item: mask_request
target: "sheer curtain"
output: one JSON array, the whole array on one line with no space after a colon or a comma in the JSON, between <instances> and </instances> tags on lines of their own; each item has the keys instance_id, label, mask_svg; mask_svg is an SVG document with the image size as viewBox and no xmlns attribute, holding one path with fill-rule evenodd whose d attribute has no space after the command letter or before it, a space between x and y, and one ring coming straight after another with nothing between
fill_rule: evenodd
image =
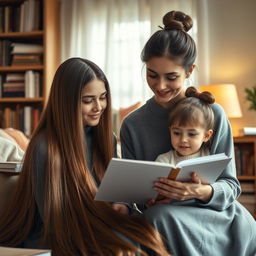
<instances>
[{"instance_id":1,"label":"sheer curtain","mask_svg":"<svg viewBox=\"0 0 256 256\"><path fill-rule=\"evenodd\" d=\"M117 109L131 105L139 101L144 102L152 95L146 83L144 74L145 70L140 59L140 53L145 43L153 32L159 29L158 25L162 26L162 17L167 11L174 10L180 10L190 15L196 21L196 12L196 0L95 0L61 0L61 57L62 61L70 57L81 57L90 59L100 66L105 73L109 81L111 89L112 95L113 108ZM196 40L197 30L196 22L191 33L192 37Z\"/></svg>"}]
</instances>

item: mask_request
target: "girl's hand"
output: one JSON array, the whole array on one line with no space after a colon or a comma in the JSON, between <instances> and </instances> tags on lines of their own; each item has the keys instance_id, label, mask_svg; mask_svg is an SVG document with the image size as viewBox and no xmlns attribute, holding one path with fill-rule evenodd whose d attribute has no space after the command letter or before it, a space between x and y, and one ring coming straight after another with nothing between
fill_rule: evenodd
<instances>
[{"instance_id":1,"label":"girl's hand","mask_svg":"<svg viewBox=\"0 0 256 256\"><path fill-rule=\"evenodd\" d=\"M192 173L191 177L192 181L190 182L181 182L170 180L166 178L160 178L159 181L155 182L154 185L154 189L157 191L167 199L161 200L162 202L163 203L168 199L182 200L193 199L198 199L204 202L208 202L212 196L213 190L211 186L210 185L202 184L200 179L196 173Z\"/></svg>"},{"instance_id":2,"label":"girl's hand","mask_svg":"<svg viewBox=\"0 0 256 256\"><path fill-rule=\"evenodd\" d=\"M145 204L146 208L148 208L152 206L156 203L156 200L155 199L151 199Z\"/></svg>"},{"instance_id":3,"label":"girl's hand","mask_svg":"<svg viewBox=\"0 0 256 256\"><path fill-rule=\"evenodd\" d=\"M120 213L127 215L129 214L129 210L127 206L123 204L120 204L116 203L112 205L112 208Z\"/></svg>"}]
</instances>

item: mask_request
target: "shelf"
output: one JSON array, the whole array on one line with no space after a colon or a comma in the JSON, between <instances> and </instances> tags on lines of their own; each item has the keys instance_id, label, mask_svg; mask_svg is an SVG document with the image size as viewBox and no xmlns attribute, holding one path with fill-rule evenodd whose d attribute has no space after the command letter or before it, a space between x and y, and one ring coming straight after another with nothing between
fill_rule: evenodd
<instances>
[{"instance_id":1,"label":"shelf","mask_svg":"<svg viewBox=\"0 0 256 256\"><path fill-rule=\"evenodd\" d=\"M29 136L36 127L40 119L40 115L44 109L48 99L52 82L55 72L60 64L60 0L37 0L40 9L36 8L35 16L40 19L33 21L35 22L39 21L35 28L38 30L27 32L17 32L21 25L19 17L14 12L10 11L10 18L4 11L3 15L4 21L9 19L10 25L14 24L16 26L9 26L16 32L2 32L9 30L3 27L0 36L0 41L6 41L6 51L9 57L12 57L10 44L14 43L27 44L37 44L43 46L42 61L35 63L27 63L18 65L0 66L0 74L3 85L6 81L7 75L17 73L25 76L26 71L33 70L38 76L33 78L36 86L39 80L39 88L35 87L40 91L40 97L35 98L19 97L6 97L0 98L0 111L1 117L0 128L14 127L20 130ZM24 12L32 6L28 5L24 5L25 0L0 0L0 6L4 6L11 10L15 8L19 9L24 6ZM29 26L26 26L22 29L26 30L33 29ZM27 127L23 124L30 123ZM1 63L10 63L6 61ZM16 23L12 23L15 19Z\"/></svg>"},{"instance_id":2,"label":"shelf","mask_svg":"<svg viewBox=\"0 0 256 256\"><path fill-rule=\"evenodd\" d=\"M12 32L4 33L0 33L0 39L5 38L25 38L29 37L30 38L42 38L44 34L44 32L40 30L40 31L23 32Z\"/></svg>"},{"instance_id":3,"label":"shelf","mask_svg":"<svg viewBox=\"0 0 256 256\"><path fill-rule=\"evenodd\" d=\"M0 7L2 5L6 5L15 4L23 2L23 0L0 0Z\"/></svg>"},{"instance_id":4,"label":"shelf","mask_svg":"<svg viewBox=\"0 0 256 256\"><path fill-rule=\"evenodd\" d=\"M242 175L241 177L241 175L237 177L239 180L253 180L251 181L256 180L256 176L250 176Z\"/></svg>"},{"instance_id":5,"label":"shelf","mask_svg":"<svg viewBox=\"0 0 256 256\"><path fill-rule=\"evenodd\" d=\"M5 97L7 98L0 98L0 103L19 103L26 102L30 103L37 102L43 102L44 100L44 98L43 97L33 98L26 98L22 97L12 98L11 97L9 98Z\"/></svg>"},{"instance_id":6,"label":"shelf","mask_svg":"<svg viewBox=\"0 0 256 256\"><path fill-rule=\"evenodd\" d=\"M256 207L256 203L254 199L252 202L248 198L246 201L246 196L250 194L250 197L255 198L256 196L256 136L251 135L249 136L234 137L235 155L237 169L238 173L248 174L250 175L238 175L238 179L240 182L243 193L240 195L244 197L244 201L242 203L249 211L256 220L256 213L255 211Z\"/></svg>"},{"instance_id":7,"label":"shelf","mask_svg":"<svg viewBox=\"0 0 256 256\"><path fill-rule=\"evenodd\" d=\"M256 135L244 135L246 136L242 136L234 137L234 143L254 143L256 140Z\"/></svg>"},{"instance_id":8,"label":"shelf","mask_svg":"<svg viewBox=\"0 0 256 256\"><path fill-rule=\"evenodd\" d=\"M44 65L21 65L19 66L1 66L0 69L0 73L3 72L13 72L18 71L35 70L42 70L44 69Z\"/></svg>"}]
</instances>

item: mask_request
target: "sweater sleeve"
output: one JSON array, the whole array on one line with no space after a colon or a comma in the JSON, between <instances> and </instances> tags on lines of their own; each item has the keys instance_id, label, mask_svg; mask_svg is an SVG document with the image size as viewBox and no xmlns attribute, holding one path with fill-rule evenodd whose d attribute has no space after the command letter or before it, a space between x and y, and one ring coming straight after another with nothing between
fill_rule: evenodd
<instances>
[{"instance_id":1,"label":"sweater sleeve","mask_svg":"<svg viewBox=\"0 0 256 256\"><path fill-rule=\"evenodd\" d=\"M129 128L128 123L125 118L124 120L121 127L120 132L121 148L121 152L122 158L129 159L136 159L136 156L133 143L133 139L132 132L131 128Z\"/></svg>"},{"instance_id":2,"label":"sweater sleeve","mask_svg":"<svg viewBox=\"0 0 256 256\"><path fill-rule=\"evenodd\" d=\"M214 135L211 147L211 154L224 153L228 156L232 156L232 160L215 183L212 184L213 191L213 195L209 202L205 204L201 204L202 206L206 206L210 207L219 211L227 209L240 194L241 190L239 182L236 176L236 171L234 155L234 151L233 138L230 124L226 116L224 111L220 105L214 103L213 108L215 116L215 122Z\"/></svg>"},{"instance_id":3,"label":"sweater sleeve","mask_svg":"<svg viewBox=\"0 0 256 256\"><path fill-rule=\"evenodd\" d=\"M118 157L118 149L117 146L118 148L117 138L115 134L113 134L113 138L114 150L114 157Z\"/></svg>"}]
</instances>

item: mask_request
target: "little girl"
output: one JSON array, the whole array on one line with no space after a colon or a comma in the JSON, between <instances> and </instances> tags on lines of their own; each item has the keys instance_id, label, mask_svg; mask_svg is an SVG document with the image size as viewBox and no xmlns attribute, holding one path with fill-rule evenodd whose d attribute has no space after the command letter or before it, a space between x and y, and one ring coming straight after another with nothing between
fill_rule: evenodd
<instances>
[{"instance_id":1,"label":"little girl","mask_svg":"<svg viewBox=\"0 0 256 256\"><path fill-rule=\"evenodd\" d=\"M183 160L208 155L210 154L209 148L210 144L210 139L213 133L214 119L214 114L211 105L215 100L213 95L208 92L199 93L195 87L189 87L185 93L186 98L184 98L177 102L169 117L169 128L171 139L171 143L174 150L170 150L169 152L159 155L156 159L156 161L170 163L175 165L179 162Z\"/></svg>"}]
</instances>

